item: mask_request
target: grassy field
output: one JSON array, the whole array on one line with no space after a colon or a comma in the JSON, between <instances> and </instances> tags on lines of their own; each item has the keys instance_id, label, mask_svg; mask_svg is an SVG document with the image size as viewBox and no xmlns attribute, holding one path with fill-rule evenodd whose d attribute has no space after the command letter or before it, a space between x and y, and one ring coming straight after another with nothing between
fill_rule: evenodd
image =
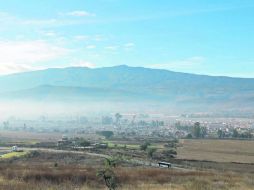
<instances>
[{"instance_id":1,"label":"grassy field","mask_svg":"<svg viewBox=\"0 0 254 190\"><path fill-rule=\"evenodd\" d=\"M4 154L0 157L2 159L10 159L16 157L16 158L24 156L28 154L30 152L27 151L23 151L25 152L12 152Z\"/></svg>"},{"instance_id":2,"label":"grassy field","mask_svg":"<svg viewBox=\"0 0 254 190\"><path fill-rule=\"evenodd\" d=\"M125 147L131 149L139 149L139 145L137 144L131 144L115 141L104 141L104 143L107 143L109 148L115 148L113 147L123 148Z\"/></svg>"},{"instance_id":3,"label":"grassy field","mask_svg":"<svg viewBox=\"0 0 254 190\"><path fill-rule=\"evenodd\" d=\"M147 168L129 168L119 167L115 169L119 189L128 190L138 189L137 190L183 190L243 190L251 190L254 186L254 178L250 175L239 175L231 173L202 172L198 171L178 171L171 169ZM27 165L1 164L0 169L0 189L11 190L16 190L21 189L26 190L30 189L41 190L85 190L106 189L103 180L97 177L96 175L98 168L79 166L68 165L55 167L51 167L42 165L32 166Z\"/></svg>"},{"instance_id":4,"label":"grassy field","mask_svg":"<svg viewBox=\"0 0 254 190\"><path fill-rule=\"evenodd\" d=\"M231 140L196 140L192 139L194 140L182 140L180 141L181 145L182 146L177 149L178 154L177 158L182 159L199 160L203 160L219 162L229 162L250 163L254 163L254 141Z\"/></svg>"},{"instance_id":5,"label":"grassy field","mask_svg":"<svg viewBox=\"0 0 254 190\"><path fill-rule=\"evenodd\" d=\"M181 140L177 149L178 154L176 159L170 160L176 167L168 169L147 165L129 163L125 160L119 161L116 168L114 168L117 178L118 189L127 190L226 190L250 190L254 189L254 141L222 140L196 140ZM99 170L103 168L105 159L99 155L122 155L122 158L132 158L147 161L152 161L147 156L147 152L140 150L140 142L134 141L104 141L111 147L107 149L95 150L98 155L80 152L55 152L50 149L45 150L33 149L23 152L12 152L4 154L0 159L0 189L11 190L16 190L20 189L27 190L85 190L106 189L104 181L96 175ZM156 147L158 155L166 148L163 143L152 142L150 147ZM214 162L207 162L202 160L212 161ZM154 164L158 161L153 160ZM30 143L30 141L24 141Z\"/></svg>"},{"instance_id":6,"label":"grassy field","mask_svg":"<svg viewBox=\"0 0 254 190\"><path fill-rule=\"evenodd\" d=\"M5 155L6 159L0 159L0 189L11 190L31 190L93 190L102 189L106 190L104 181L95 174L104 167L104 159L102 158L87 154L63 152L59 153L48 151L32 151L25 156L21 156L26 152L9 153ZM193 168L187 169L159 168L146 166L128 165L120 162L114 170L117 178L118 189L127 190L214 190L250 190L254 189L254 178L253 171L243 173L244 169L238 172L210 170L197 170Z\"/></svg>"},{"instance_id":7,"label":"grassy field","mask_svg":"<svg viewBox=\"0 0 254 190\"><path fill-rule=\"evenodd\" d=\"M103 142L108 144L109 148L116 148L114 147L122 148L126 147L128 149L140 149L140 143L132 143L128 142L114 141L110 141L108 140ZM152 143L149 147L151 148L162 149L164 148L163 143Z\"/></svg>"}]
</instances>

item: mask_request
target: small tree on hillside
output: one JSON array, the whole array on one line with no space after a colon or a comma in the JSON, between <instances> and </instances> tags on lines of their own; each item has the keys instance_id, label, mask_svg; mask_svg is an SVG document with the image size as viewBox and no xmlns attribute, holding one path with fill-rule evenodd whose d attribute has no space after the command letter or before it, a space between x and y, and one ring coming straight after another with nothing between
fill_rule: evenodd
<instances>
[{"instance_id":1,"label":"small tree on hillside","mask_svg":"<svg viewBox=\"0 0 254 190\"><path fill-rule=\"evenodd\" d=\"M148 142L146 142L140 145L140 150L146 151L148 147L149 145L150 147L150 143Z\"/></svg>"},{"instance_id":2,"label":"small tree on hillside","mask_svg":"<svg viewBox=\"0 0 254 190\"><path fill-rule=\"evenodd\" d=\"M104 180L105 184L109 190L114 190L116 189L118 185L117 184L117 179L116 175L114 171L114 169L116 166L116 160L109 158L105 158L104 166L105 167L97 172L97 176L102 178Z\"/></svg>"},{"instance_id":3,"label":"small tree on hillside","mask_svg":"<svg viewBox=\"0 0 254 190\"><path fill-rule=\"evenodd\" d=\"M148 150L148 157L152 158L154 154L157 150L156 148L151 148L149 149Z\"/></svg>"}]
</instances>

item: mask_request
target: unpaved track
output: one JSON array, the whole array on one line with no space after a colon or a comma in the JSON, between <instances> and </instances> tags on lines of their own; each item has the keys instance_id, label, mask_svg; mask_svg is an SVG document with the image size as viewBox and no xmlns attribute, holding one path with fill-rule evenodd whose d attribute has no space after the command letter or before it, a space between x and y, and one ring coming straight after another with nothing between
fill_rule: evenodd
<instances>
[{"instance_id":1,"label":"unpaved track","mask_svg":"<svg viewBox=\"0 0 254 190\"><path fill-rule=\"evenodd\" d=\"M83 154L96 157L105 158L110 158L110 156L108 155L95 153L80 151L68 150L64 150L45 148L35 148L21 147L19 148L25 151L39 151L43 152L60 153L66 153L79 154ZM159 167L157 163L153 162L146 161L135 159L129 159L128 162L139 165L147 167ZM171 168L184 171L189 171L194 169L189 169L185 168L180 165L172 165L172 167ZM0 152L10 152L11 150L11 148L9 147L0 147ZM164 169L166 168L161 168Z\"/></svg>"}]
</instances>

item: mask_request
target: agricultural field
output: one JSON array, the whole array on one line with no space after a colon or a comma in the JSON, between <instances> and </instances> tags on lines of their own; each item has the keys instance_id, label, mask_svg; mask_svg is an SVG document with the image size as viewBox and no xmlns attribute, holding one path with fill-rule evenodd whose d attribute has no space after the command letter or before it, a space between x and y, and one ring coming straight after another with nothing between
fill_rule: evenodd
<instances>
[{"instance_id":1,"label":"agricultural field","mask_svg":"<svg viewBox=\"0 0 254 190\"><path fill-rule=\"evenodd\" d=\"M1 130L0 137L1 142L7 142L5 141L11 142L15 142L20 141L20 143L27 144L34 144L37 142L42 142L47 141L45 142L51 141L55 141L60 138L61 138L62 133L40 133L36 132L18 131L13 131Z\"/></svg>"},{"instance_id":2,"label":"agricultural field","mask_svg":"<svg viewBox=\"0 0 254 190\"><path fill-rule=\"evenodd\" d=\"M249 163L253 164L254 162L254 141L234 140L187 140L185 139L180 141L180 146L177 151L178 153L177 159L199 160L204 161L225 162Z\"/></svg>"}]
</instances>

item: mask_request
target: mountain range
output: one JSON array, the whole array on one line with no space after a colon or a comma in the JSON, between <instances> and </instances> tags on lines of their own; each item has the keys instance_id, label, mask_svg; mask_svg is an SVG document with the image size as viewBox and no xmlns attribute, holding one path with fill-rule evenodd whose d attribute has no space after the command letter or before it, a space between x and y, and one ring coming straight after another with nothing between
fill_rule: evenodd
<instances>
[{"instance_id":1,"label":"mountain range","mask_svg":"<svg viewBox=\"0 0 254 190\"><path fill-rule=\"evenodd\" d=\"M193 107L201 106L203 108L208 107L234 109L252 108L254 104L254 78L237 78L214 76L199 75L176 72L165 70L144 68L142 67L131 67L124 65L119 66L99 68L94 69L82 67L74 67L59 69L49 69L8 75L0 77L0 100L7 100L60 101L76 101L106 101L113 102L117 101L126 102L150 102L162 104L175 105Z\"/></svg>"}]
</instances>

